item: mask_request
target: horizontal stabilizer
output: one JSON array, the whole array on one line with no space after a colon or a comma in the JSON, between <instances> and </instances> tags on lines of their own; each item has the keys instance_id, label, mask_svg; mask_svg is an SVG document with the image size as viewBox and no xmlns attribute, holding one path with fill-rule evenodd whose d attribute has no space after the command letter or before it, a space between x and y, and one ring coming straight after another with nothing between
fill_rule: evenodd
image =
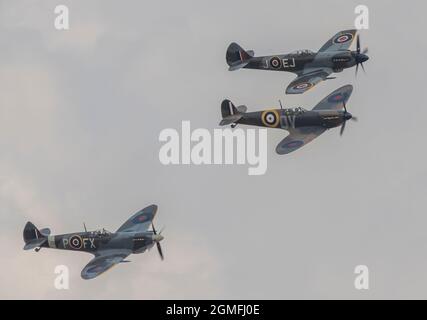
<instances>
[{"instance_id":1,"label":"horizontal stabilizer","mask_svg":"<svg viewBox=\"0 0 427 320\"><path fill-rule=\"evenodd\" d=\"M241 114L237 114L233 115L230 115L222 119L220 123L219 124L220 126L229 125L237 122L244 116Z\"/></svg>"},{"instance_id":2,"label":"horizontal stabilizer","mask_svg":"<svg viewBox=\"0 0 427 320\"><path fill-rule=\"evenodd\" d=\"M236 109L239 111L237 112L244 113L247 111L247 107L244 105L239 105L241 106L237 106Z\"/></svg>"},{"instance_id":3,"label":"horizontal stabilizer","mask_svg":"<svg viewBox=\"0 0 427 320\"><path fill-rule=\"evenodd\" d=\"M35 239L30 241L26 243L23 249L25 250L29 250L40 247L47 241L47 238L38 238L40 239Z\"/></svg>"},{"instance_id":4,"label":"horizontal stabilizer","mask_svg":"<svg viewBox=\"0 0 427 320\"><path fill-rule=\"evenodd\" d=\"M48 228L44 228L40 230L40 232L42 235L47 237L48 236L51 234L51 230Z\"/></svg>"},{"instance_id":5,"label":"horizontal stabilizer","mask_svg":"<svg viewBox=\"0 0 427 320\"><path fill-rule=\"evenodd\" d=\"M239 62L231 64L228 69L230 71L234 71L242 68L246 66L249 62L250 61L245 61L247 62Z\"/></svg>"}]
</instances>

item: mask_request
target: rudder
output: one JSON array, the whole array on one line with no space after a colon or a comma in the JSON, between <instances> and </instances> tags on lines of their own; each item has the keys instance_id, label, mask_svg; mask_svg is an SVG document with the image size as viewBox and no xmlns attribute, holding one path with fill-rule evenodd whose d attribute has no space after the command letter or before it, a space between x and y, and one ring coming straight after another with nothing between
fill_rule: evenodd
<instances>
[{"instance_id":1,"label":"rudder","mask_svg":"<svg viewBox=\"0 0 427 320\"><path fill-rule=\"evenodd\" d=\"M245 50L236 43L232 42L229 46L226 53L226 59L227 63L230 67L229 70L235 70L243 67L247 65L253 56L254 55L253 51L247 51Z\"/></svg>"},{"instance_id":2,"label":"rudder","mask_svg":"<svg viewBox=\"0 0 427 320\"><path fill-rule=\"evenodd\" d=\"M24 250L27 250L39 247L47 240L47 237L40 232L34 224L28 221L25 226L24 229L23 234L23 238L25 243Z\"/></svg>"},{"instance_id":3,"label":"rudder","mask_svg":"<svg viewBox=\"0 0 427 320\"><path fill-rule=\"evenodd\" d=\"M243 112L247 111L245 106L240 106L236 108L234 104L229 100L225 99L221 104L221 110L222 118L223 118L220 123L221 126L225 125L234 124L238 122L243 116Z\"/></svg>"},{"instance_id":4,"label":"rudder","mask_svg":"<svg viewBox=\"0 0 427 320\"><path fill-rule=\"evenodd\" d=\"M238 110L230 100L225 99L221 104L221 109L222 117L225 118L231 115L234 115L238 113Z\"/></svg>"}]
</instances>

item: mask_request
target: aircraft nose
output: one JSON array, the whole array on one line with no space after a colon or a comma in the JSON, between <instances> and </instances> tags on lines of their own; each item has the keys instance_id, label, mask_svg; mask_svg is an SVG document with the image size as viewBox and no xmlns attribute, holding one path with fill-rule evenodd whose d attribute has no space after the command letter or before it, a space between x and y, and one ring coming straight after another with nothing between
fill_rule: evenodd
<instances>
[{"instance_id":1,"label":"aircraft nose","mask_svg":"<svg viewBox=\"0 0 427 320\"><path fill-rule=\"evenodd\" d=\"M344 119L346 120L350 120L352 118L352 114L348 112L347 111L344 115Z\"/></svg>"},{"instance_id":2,"label":"aircraft nose","mask_svg":"<svg viewBox=\"0 0 427 320\"><path fill-rule=\"evenodd\" d=\"M369 58L367 55L363 54L359 54L358 59L360 63L362 63L370 59Z\"/></svg>"},{"instance_id":3,"label":"aircraft nose","mask_svg":"<svg viewBox=\"0 0 427 320\"><path fill-rule=\"evenodd\" d=\"M154 234L152 238L154 242L159 242L163 240L164 238L163 236L159 234Z\"/></svg>"}]
</instances>

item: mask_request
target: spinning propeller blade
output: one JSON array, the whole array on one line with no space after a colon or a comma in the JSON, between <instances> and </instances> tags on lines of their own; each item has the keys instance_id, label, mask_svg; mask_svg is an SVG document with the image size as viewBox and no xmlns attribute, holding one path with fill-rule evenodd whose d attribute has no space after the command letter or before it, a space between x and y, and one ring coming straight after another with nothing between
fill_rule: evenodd
<instances>
[{"instance_id":1,"label":"spinning propeller blade","mask_svg":"<svg viewBox=\"0 0 427 320\"><path fill-rule=\"evenodd\" d=\"M160 257L163 262L164 258L161 246L159 242L156 243L156 244L158 252L159 252Z\"/></svg>"},{"instance_id":2,"label":"spinning propeller blade","mask_svg":"<svg viewBox=\"0 0 427 320\"><path fill-rule=\"evenodd\" d=\"M356 47L357 53L360 53L360 48L361 50L360 45L360 38L358 34L357 37L357 49Z\"/></svg>"},{"instance_id":3,"label":"spinning propeller blade","mask_svg":"<svg viewBox=\"0 0 427 320\"><path fill-rule=\"evenodd\" d=\"M160 241L157 241L156 244L157 249L160 257L163 262L164 258L164 257L162 249L160 243ZM152 228L154 235L157 235L157 232L154 226L154 223L152 223ZM162 229L159 233L160 236L162 234L160 233L164 230Z\"/></svg>"},{"instance_id":4,"label":"spinning propeller blade","mask_svg":"<svg viewBox=\"0 0 427 320\"><path fill-rule=\"evenodd\" d=\"M341 126L340 132L340 136L342 136L344 132L346 126L346 122L351 119L352 120L356 122L357 122L357 118L352 116L351 114L347 112L347 110L345 102L343 101L344 114L343 115L343 122Z\"/></svg>"},{"instance_id":5,"label":"spinning propeller blade","mask_svg":"<svg viewBox=\"0 0 427 320\"><path fill-rule=\"evenodd\" d=\"M360 37L361 36L357 35L356 54L355 58L356 62L356 66L355 75L357 76L359 68L359 65L361 65L362 69L366 75L366 72L364 67L363 62L367 60L369 58L365 55L368 53L368 48L366 47L361 53L361 44Z\"/></svg>"},{"instance_id":6,"label":"spinning propeller blade","mask_svg":"<svg viewBox=\"0 0 427 320\"><path fill-rule=\"evenodd\" d=\"M340 132L340 136L342 136L345 129L346 121L345 119L344 122L342 124Z\"/></svg>"}]
</instances>

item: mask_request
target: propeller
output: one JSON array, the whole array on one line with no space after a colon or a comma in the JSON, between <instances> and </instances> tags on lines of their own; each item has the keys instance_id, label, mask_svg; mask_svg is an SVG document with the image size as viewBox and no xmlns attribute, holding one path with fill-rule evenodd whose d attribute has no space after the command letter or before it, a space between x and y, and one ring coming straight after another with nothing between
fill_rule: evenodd
<instances>
[{"instance_id":1,"label":"propeller","mask_svg":"<svg viewBox=\"0 0 427 320\"><path fill-rule=\"evenodd\" d=\"M356 64L356 68L355 73L357 77L359 66L359 64L364 72L365 74L366 72L363 63L364 62L368 60L370 58L366 55L368 52L368 48L366 47L362 52L361 50L360 37L361 36L357 35L356 43L356 53L355 58Z\"/></svg>"},{"instance_id":2,"label":"propeller","mask_svg":"<svg viewBox=\"0 0 427 320\"><path fill-rule=\"evenodd\" d=\"M344 122L342 124L340 131L340 136L342 136L345 129L346 124L346 120L344 120Z\"/></svg>"},{"instance_id":3,"label":"propeller","mask_svg":"<svg viewBox=\"0 0 427 320\"><path fill-rule=\"evenodd\" d=\"M343 105L344 111L343 122L340 131L340 136L342 136L344 132L346 124L347 121L351 119L352 120L356 122L358 121L357 117L354 117L348 112L347 111L345 102L343 100Z\"/></svg>"},{"instance_id":4,"label":"propeller","mask_svg":"<svg viewBox=\"0 0 427 320\"><path fill-rule=\"evenodd\" d=\"M158 252L162 261L164 260L164 257L163 252L161 247L160 242L163 238L164 237L159 237L161 238L160 239L156 241L156 244ZM161 236L161 232L162 234L163 228L158 234L155 228L153 222L152 224L152 228L154 235L158 235Z\"/></svg>"}]
</instances>

